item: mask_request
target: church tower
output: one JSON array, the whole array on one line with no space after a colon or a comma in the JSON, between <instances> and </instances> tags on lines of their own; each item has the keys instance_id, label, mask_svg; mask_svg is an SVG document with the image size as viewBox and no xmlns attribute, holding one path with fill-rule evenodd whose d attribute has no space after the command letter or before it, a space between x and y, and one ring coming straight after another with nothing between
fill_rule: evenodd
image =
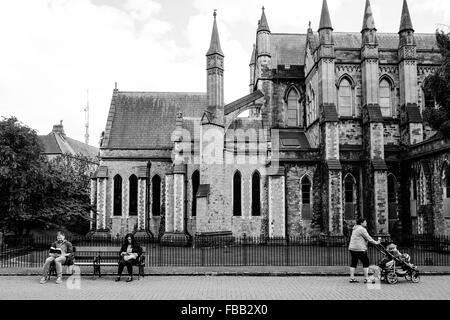
<instances>
[{"instance_id":1,"label":"church tower","mask_svg":"<svg viewBox=\"0 0 450 320\"><path fill-rule=\"evenodd\" d=\"M216 18L217 14L214 12L214 17L213 28L211 38L210 47L206 55L207 59L207 93L208 109L207 109L209 120L218 125L223 125L224 119L224 55L221 48L217 25Z\"/></svg>"}]
</instances>

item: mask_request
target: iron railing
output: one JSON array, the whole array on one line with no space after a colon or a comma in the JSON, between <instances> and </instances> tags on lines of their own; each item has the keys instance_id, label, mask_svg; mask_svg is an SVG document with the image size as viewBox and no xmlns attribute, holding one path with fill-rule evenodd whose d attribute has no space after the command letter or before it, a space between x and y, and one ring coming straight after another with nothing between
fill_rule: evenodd
<instances>
[{"instance_id":1,"label":"iron railing","mask_svg":"<svg viewBox=\"0 0 450 320\"><path fill-rule=\"evenodd\" d=\"M169 246L160 244L157 240L150 240L138 239L141 246L145 247L146 261L146 267L216 267L239 266L348 266L350 258L348 247L349 238L343 237L318 236L310 237L269 238L257 237L234 237L230 236L225 239L217 239L211 238L206 241L195 241L188 245L184 243L173 243ZM19 268L40 267L47 257L50 244L55 241L55 237L34 237L6 237L0 249L0 268ZM450 236L433 236L421 235L408 237L399 244L399 252L410 254L413 264L420 266L450 266ZM122 246L122 240L113 238L95 239L84 237L75 237L69 240L74 246L109 247L116 248ZM371 263L376 264L384 257L376 248L369 246L368 252Z\"/></svg>"}]
</instances>

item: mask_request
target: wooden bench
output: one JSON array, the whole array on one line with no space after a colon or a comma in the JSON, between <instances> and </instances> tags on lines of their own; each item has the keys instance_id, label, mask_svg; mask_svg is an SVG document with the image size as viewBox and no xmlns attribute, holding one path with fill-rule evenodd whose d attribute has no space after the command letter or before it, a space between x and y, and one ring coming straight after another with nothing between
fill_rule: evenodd
<instances>
[{"instance_id":1,"label":"wooden bench","mask_svg":"<svg viewBox=\"0 0 450 320\"><path fill-rule=\"evenodd\" d=\"M78 266L92 266L94 271L93 276L97 275L101 278L101 266L118 266L120 258L119 254L121 247L101 247L83 246L73 247L73 248L73 259L67 259L63 266L69 266L73 265ZM142 254L138 258L134 260L133 265L138 267L138 279L145 276L144 275L145 257L146 247L142 247ZM50 267L49 277L52 274L56 274L55 264L53 262Z\"/></svg>"}]
</instances>

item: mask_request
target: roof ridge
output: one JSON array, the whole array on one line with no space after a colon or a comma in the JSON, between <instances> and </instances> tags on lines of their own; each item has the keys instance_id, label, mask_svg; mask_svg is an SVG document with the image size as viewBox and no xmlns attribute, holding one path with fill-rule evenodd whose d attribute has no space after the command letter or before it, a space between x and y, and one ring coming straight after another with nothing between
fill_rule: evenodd
<instances>
[{"instance_id":1,"label":"roof ridge","mask_svg":"<svg viewBox=\"0 0 450 320\"><path fill-rule=\"evenodd\" d=\"M282 33L271 33L271 35L300 35L307 36L307 34L305 33L286 33L280 32Z\"/></svg>"},{"instance_id":2,"label":"roof ridge","mask_svg":"<svg viewBox=\"0 0 450 320\"><path fill-rule=\"evenodd\" d=\"M205 95L208 93L204 92L179 92L161 91L118 91L119 95L121 93L132 93L151 94L192 94L201 95Z\"/></svg>"}]
</instances>

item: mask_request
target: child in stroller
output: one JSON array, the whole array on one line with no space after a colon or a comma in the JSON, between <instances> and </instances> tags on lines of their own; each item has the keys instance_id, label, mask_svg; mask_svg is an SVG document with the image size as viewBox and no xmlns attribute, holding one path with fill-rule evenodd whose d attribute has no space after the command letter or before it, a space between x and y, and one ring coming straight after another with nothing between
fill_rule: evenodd
<instances>
[{"instance_id":1,"label":"child in stroller","mask_svg":"<svg viewBox=\"0 0 450 320\"><path fill-rule=\"evenodd\" d=\"M381 245L376 246L386 257L380 261L379 266L381 273L381 280L386 280L389 284L394 284L398 282L398 278L405 277L405 279L414 283L418 283L420 280L420 276L416 266L411 263L411 259L409 255L405 253L404 254L400 253L397 247L393 242L385 248Z\"/></svg>"}]
</instances>

